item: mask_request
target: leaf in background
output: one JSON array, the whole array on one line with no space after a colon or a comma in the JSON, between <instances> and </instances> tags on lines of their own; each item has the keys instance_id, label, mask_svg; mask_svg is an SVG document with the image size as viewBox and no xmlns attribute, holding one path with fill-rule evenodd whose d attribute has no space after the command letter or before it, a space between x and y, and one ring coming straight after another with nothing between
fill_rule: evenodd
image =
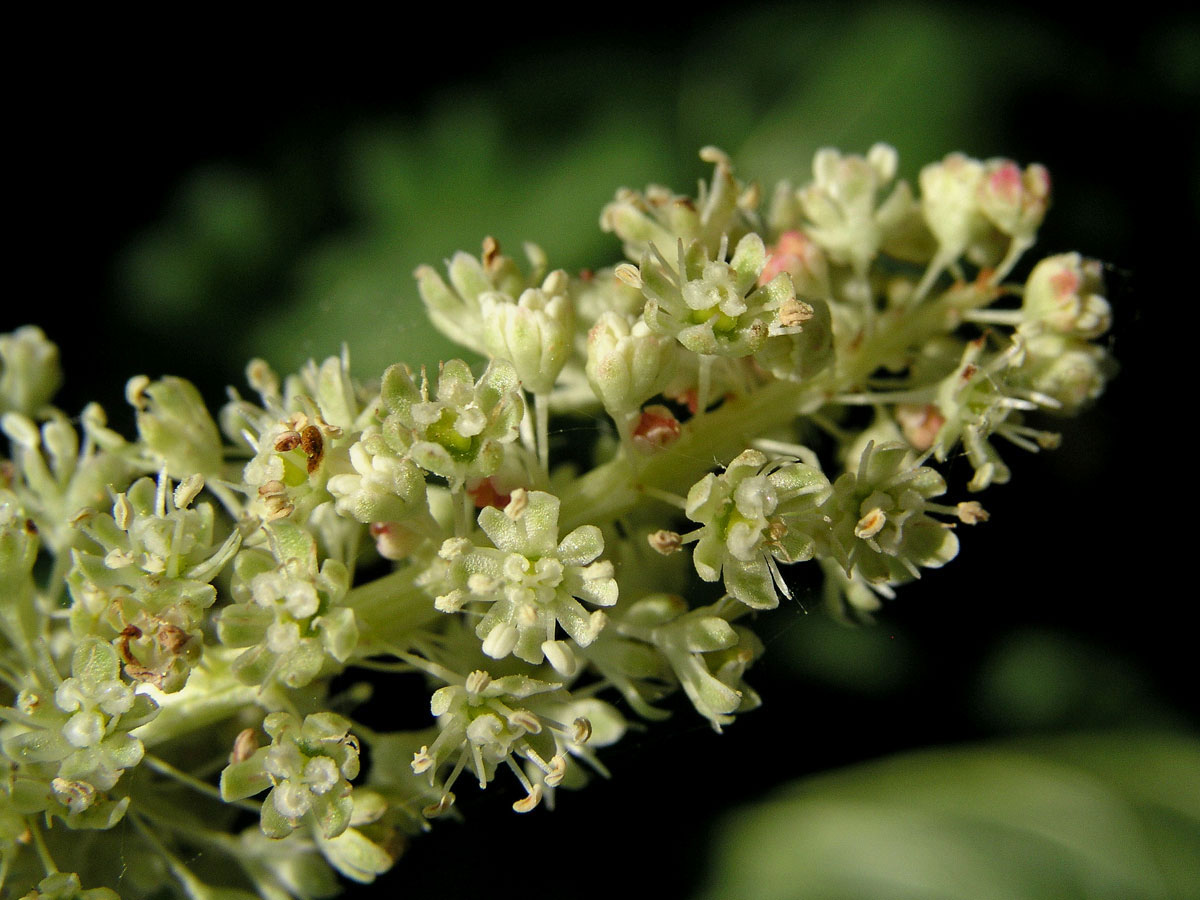
<instances>
[{"instance_id":1,"label":"leaf in background","mask_svg":"<svg viewBox=\"0 0 1200 900\"><path fill-rule=\"evenodd\" d=\"M353 206L354 225L323 240L298 265L296 301L287 314L262 319L246 335L241 351L264 355L285 371L309 358L336 353L343 340L350 345L355 371L376 372L397 361L435 366L439 360L467 354L436 332L425 317L411 271L423 262L437 267L458 248L477 253L484 236L495 235L505 252L522 260L521 244L530 240L547 250L551 266L577 269L617 254L616 243L597 229L598 214L626 174L667 165L653 127L612 129L603 121L592 122L588 132L570 137L508 133L484 102L443 108L421 131L381 122L366 125L346 146L346 193Z\"/></svg>"},{"instance_id":2,"label":"leaf in background","mask_svg":"<svg viewBox=\"0 0 1200 900\"><path fill-rule=\"evenodd\" d=\"M704 898L859 900L986 900L1062 900L1066 898L1189 898L1200 892L1200 741L1181 735L1117 733L1034 740L908 754L805 780L725 820L714 841L715 860Z\"/></svg>"}]
</instances>

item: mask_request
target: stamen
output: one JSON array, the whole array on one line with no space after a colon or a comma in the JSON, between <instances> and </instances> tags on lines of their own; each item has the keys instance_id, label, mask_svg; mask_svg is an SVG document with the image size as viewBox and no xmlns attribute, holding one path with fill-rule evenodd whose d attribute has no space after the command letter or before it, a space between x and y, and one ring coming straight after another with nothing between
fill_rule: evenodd
<instances>
[{"instance_id":1,"label":"stamen","mask_svg":"<svg viewBox=\"0 0 1200 900\"><path fill-rule=\"evenodd\" d=\"M670 555L680 550L682 545L682 540L679 533L667 530L660 530L647 535L648 544L660 555Z\"/></svg>"},{"instance_id":2,"label":"stamen","mask_svg":"<svg viewBox=\"0 0 1200 900\"><path fill-rule=\"evenodd\" d=\"M228 761L232 764L244 761L252 756L259 746L256 729L246 728L239 733L235 739Z\"/></svg>"},{"instance_id":3,"label":"stamen","mask_svg":"<svg viewBox=\"0 0 1200 900\"><path fill-rule=\"evenodd\" d=\"M504 513L509 519L514 521L519 518L526 508L528 501L528 492L523 488L515 488L512 493L509 502L504 509Z\"/></svg>"},{"instance_id":4,"label":"stamen","mask_svg":"<svg viewBox=\"0 0 1200 900\"><path fill-rule=\"evenodd\" d=\"M437 803L426 806L422 810L422 814L427 818L435 818L440 816L447 812L454 804L456 797L452 792L447 791Z\"/></svg>"},{"instance_id":5,"label":"stamen","mask_svg":"<svg viewBox=\"0 0 1200 900\"><path fill-rule=\"evenodd\" d=\"M567 763L565 758L560 755L555 755L550 761L549 766L551 770L544 775L544 781L549 786L554 787L560 784L565 776L567 769Z\"/></svg>"},{"instance_id":6,"label":"stamen","mask_svg":"<svg viewBox=\"0 0 1200 900\"><path fill-rule=\"evenodd\" d=\"M468 693L473 695L477 695L483 692L491 683L491 677L488 672L481 670L475 670L467 676L464 686Z\"/></svg>"},{"instance_id":7,"label":"stamen","mask_svg":"<svg viewBox=\"0 0 1200 900\"><path fill-rule=\"evenodd\" d=\"M182 480L177 486L173 495L173 500L177 509L186 509L204 487L204 477L197 473Z\"/></svg>"},{"instance_id":8,"label":"stamen","mask_svg":"<svg viewBox=\"0 0 1200 900\"><path fill-rule=\"evenodd\" d=\"M579 717L574 720L572 728L571 737L572 742L576 744L584 744L590 739L592 732L592 726L589 720L584 717Z\"/></svg>"},{"instance_id":9,"label":"stamen","mask_svg":"<svg viewBox=\"0 0 1200 900\"><path fill-rule=\"evenodd\" d=\"M964 501L957 504L956 510L959 520L965 524L972 525L988 520L991 516L982 506L978 501Z\"/></svg>"},{"instance_id":10,"label":"stamen","mask_svg":"<svg viewBox=\"0 0 1200 900\"><path fill-rule=\"evenodd\" d=\"M620 281L625 284L636 289L641 289L643 285L642 277L638 268L630 263L623 263L615 267L614 272L615 277Z\"/></svg>"},{"instance_id":11,"label":"stamen","mask_svg":"<svg viewBox=\"0 0 1200 900\"><path fill-rule=\"evenodd\" d=\"M886 514L876 506L863 516L857 524L854 530L856 537L867 540L876 536L887 522Z\"/></svg>"},{"instance_id":12,"label":"stamen","mask_svg":"<svg viewBox=\"0 0 1200 900\"><path fill-rule=\"evenodd\" d=\"M538 806L542 798L543 790L541 785L531 785L528 796L516 802L512 805L512 809L519 813L526 813L531 811Z\"/></svg>"}]
</instances>

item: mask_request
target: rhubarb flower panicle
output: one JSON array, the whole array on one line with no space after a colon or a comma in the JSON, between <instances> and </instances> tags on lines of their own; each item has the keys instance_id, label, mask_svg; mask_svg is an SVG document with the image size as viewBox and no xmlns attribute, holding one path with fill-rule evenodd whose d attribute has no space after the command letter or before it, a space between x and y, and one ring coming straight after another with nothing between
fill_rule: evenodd
<instances>
[{"instance_id":1,"label":"rhubarb flower panicle","mask_svg":"<svg viewBox=\"0 0 1200 900\"><path fill-rule=\"evenodd\" d=\"M706 718L717 732L735 720L735 714L755 708L761 703L757 694L742 678L749 665L762 654L762 644L749 630L730 625L729 619L736 615L736 605L722 603L691 609L683 597L671 594L651 594L630 605L614 624L620 638L605 637L595 660L600 671L622 690L630 704L647 718L663 718L666 714L649 703L666 692L659 686L664 682L680 685L698 713Z\"/></svg>"},{"instance_id":2,"label":"rhubarb flower panicle","mask_svg":"<svg viewBox=\"0 0 1200 900\"><path fill-rule=\"evenodd\" d=\"M122 680L117 653L110 644L95 637L85 637L71 654L71 675L55 685L44 684L41 674L29 673L14 702L19 724L5 727L0 746L10 770L7 777L13 797L26 814L38 813L61 819L71 828L106 829L121 819L130 803L130 797L113 791L126 770L136 767L144 756L144 745L131 732L154 718L159 712L157 703Z\"/></svg>"},{"instance_id":3,"label":"rhubarb flower panicle","mask_svg":"<svg viewBox=\"0 0 1200 900\"><path fill-rule=\"evenodd\" d=\"M547 268L546 256L539 246L531 243L525 244L524 249L531 270L528 275L523 274L515 261L501 253L499 244L493 237L484 239L480 258L459 250L447 263L448 284L431 266L421 265L414 273L419 293L432 323L440 332L456 343L482 355L488 354L488 335L482 312L482 297L493 292L510 297L519 297L526 289L535 288L543 281Z\"/></svg>"},{"instance_id":4,"label":"rhubarb flower panicle","mask_svg":"<svg viewBox=\"0 0 1200 900\"><path fill-rule=\"evenodd\" d=\"M31 417L39 415L63 383L63 375L57 346L49 340L40 328L31 325L18 328L10 333L0 335L0 414L12 411Z\"/></svg>"},{"instance_id":5,"label":"rhubarb flower panicle","mask_svg":"<svg viewBox=\"0 0 1200 900\"><path fill-rule=\"evenodd\" d=\"M824 250L833 263L850 266L859 277L863 276L876 256L883 238L883 224L890 220L892 207L904 201L906 188L898 187L882 202L879 197L895 177L898 161L896 150L885 144L875 144L865 157L842 154L831 148L820 149L813 158L813 182L798 192L797 199L809 225L806 230L811 239Z\"/></svg>"},{"instance_id":6,"label":"rhubarb flower panicle","mask_svg":"<svg viewBox=\"0 0 1200 900\"><path fill-rule=\"evenodd\" d=\"M105 414L98 404L89 404L82 416L82 435L62 412L50 408L47 419L40 425L20 412L10 411L0 416L0 432L8 438L11 460L0 459L0 484L12 491L30 522L37 530L41 544L57 556L66 556L79 542L77 515L82 509L100 509L111 501L111 492L125 489L142 469L134 458L138 455L135 447L107 428Z\"/></svg>"},{"instance_id":7,"label":"rhubarb flower panicle","mask_svg":"<svg viewBox=\"0 0 1200 900\"><path fill-rule=\"evenodd\" d=\"M204 615L217 599L217 589L211 584L241 546L241 533L234 528L223 540L216 539L215 514L210 503L192 503L204 484L200 475L193 475L173 489L165 471L156 482L142 477L127 490L116 494L111 513L85 509L77 517L78 527L99 549L77 549L66 580L73 600L70 616L72 630L76 635L94 634L116 642L120 650L125 674L134 681L146 682L169 694L182 688L202 652Z\"/></svg>"},{"instance_id":8,"label":"rhubarb flower panicle","mask_svg":"<svg viewBox=\"0 0 1200 900\"><path fill-rule=\"evenodd\" d=\"M268 526L269 552L258 549L243 550L234 561L233 597L237 602L223 608L217 618L217 634L224 646L244 650L233 660L232 669L237 678L248 684L267 684L275 681L292 688L304 687L325 671L346 663L357 646L360 632L353 610L345 604L351 578L345 565L335 559L325 559L319 566L316 542L308 532L291 522L276 522Z\"/></svg>"},{"instance_id":9,"label":"rhubarb flower panicle","mask_svg":"<svg viewBox=\"0 0 1200 900\"><path fill-rule=\"evenodd\" d=\"M315 523L325 544L336 545L341 537L327 512L332 499L327 482L350 469L349 450L371 417L371 394L349 374L349 352L344 348L340 356L326 358L320 365L310 360L297 374L286 377L281 388L279 378L263 360L254 360L247 366L247 380L260 397L261 406L244 399L233 388L221 414L222 429L231 440L249 448L252 456L242 471L243 491L247 496L241 515L267 523L284 518L303 524Z\"/></svg>"},{"instance_id":10,"label":"rhubarb flower panicle","mask_svg":"<svg viewBox=\"0 0 1200 900\"><path fill-rule=\"evenodd\" d=\"M640 318L631 324L628 318L618 312L610 310L603 313L588 332L586 374L595 394L609 413L620 420L637 410L666 387L675 372L679 345L668 336L656 333Z\"/></svg>"}]
</instances>

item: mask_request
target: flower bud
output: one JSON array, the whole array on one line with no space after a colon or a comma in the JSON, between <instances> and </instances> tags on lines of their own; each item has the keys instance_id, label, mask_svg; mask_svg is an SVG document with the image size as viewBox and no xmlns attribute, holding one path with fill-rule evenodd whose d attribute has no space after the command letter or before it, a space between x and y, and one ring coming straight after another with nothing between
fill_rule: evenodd
<instances>
[{"instance_id":1,"label":"flower bud","mask_svg":"<svg viewBox=\"0 0 1200 900\"><path fill-rule=\"evenodd\" d=\"M1103 348L1071 336L1047 334L1029 341L1027 345L1027 359L1021 373L1034 391L1053 399L1061 404L1057 412L1072 414L1099 397L1114 365Z\"/></svg>"},{"instance_id":2,"label":"flower bud","mask_svg":"<svg viewBox=\"0 0 1200 900\"><path fill-rule=\"evenodd\" d=\"M156 382L151 382L142 375L129 381L127 396L137 410L137 427L142 440L150 451L165 462L170 477L181 479L195 473L206 475L220 473L222 460L222 449L220 436L199 392L189 381L169 375Z\"/></svg>"},{"instance_id":3,"label":"flower bud","mask_svg":"<svg viewBox=\"0 0 1200 900\"><path fill-rule=\"evenodd\" d=\"M800 192L798 198L805 215L812 224L808 230L812 239L823 248L833 262L852 266L856 272L865 272L880 246L881 234L876 217L877 195L895 176L897 161L896 149L884 144L875 144L866 156L844 155L830 148L819 149L813 160L814 182Z\"/></svg>"},{"instance_id":4,"label":"flower bud","mask_svg":"<svg viewBox=\"0 0 1200 900\"><path fill-rule=\"evenodd\" d=\"M586 373L591 386L608 411L615 414L633 411L662 390L676 371L676 342L668 337L653 333L641 319L632 326L617 312L605 311L588 334Z\"/></svg>"},{"instance_id":5,"label":"flower bud","mask_svg":"<svg viewBox=\"0 0 1200 900\"><path fill-rule=\"evenodd\" d=\"M363 523L401 521L427 509L424 476L409 458L393 454L374 429L368 429L361 440L350 447L349 454L355 472L335 475L328 480L327 487L335 499L337 511Z\"/></svg>"},{"instance_id":6,"label":"flower bud","mask_svg":"<svg viewBox=\"0 0 1200 900\"><path fill-rule=\"evenodd\" d=\"M57 346L48 340L42 330L34 326L25 326L0 336L0 412L12 410L32 416L45 406L60 386L63 379Z\"/></svg>"},{"instance_id":7,"label":"flower bud","mask_svg":"<svg viewBox=\"0 0 1200 900\"><path fill-rule=\"evenodd\" d=\"M1084 338L1094 338L1104 333L1111 324L1111 308L1101 293L1103 287L1100 264L1093 260L1084 260L1078 253L1067 253L1046 258L1035 266L1026 283L1022 311L1025 321L1022 328L1026 331L1040 326L1051 330Z\"/></svg>"},{"instance_id":8,"label":"flower bud","mask_svg":"<svg viewBox=\"0 0 1200 900\"><path fill-rule=\"evenodd\" d=\"M978 202L980 210L1000 231L1009 236L1030 239L1039 227L1047 209L1050 189L1049 173L1044 166L1034 163L1023 170L1013 161L1002 159L991 159L984 164L984 175L978 188Z\"/></svg>"},{"instance_id":9,"label":"flower bud","mask_svg":"<svg viewBox=\"0 0 1200 900\"><path fill-rule=\"evenodd\" d=\"M979 203L980 186L985 174L983 164L960 153L952 153L942 161L925 166L920 173L921 205L927 224L937 240L942 253L951 259L959 257L970 245L987 234L989 222L982 213Z\"/></svg>"},{"instance_id":10,"label":"flower bud","mask_svg":"<svg viewBox=\"0 0 1200 900\"><path fill-rule=\"evenodd\" d=\"M492 355L512 362L525 388L535 394L549 394L572 351L574 324L574 307L566 291L566 274L559 270L548 275L541 288L526 289L515 303L503 294L492 292L483 294L480 299L486 346Z\"/></svg>"},{"instance_id":11,"label":"flower bud","mask_svg":"<svg viewBox=\"0 0 1200 900\"><path fill-rule=\"evenodd\" d=\"M16 585L27 580L36 560L38 548L37 531L30 520L23 516L17 498L8 491L0 491L0 583L6 594Z\"/></svg>"}]
</instances>

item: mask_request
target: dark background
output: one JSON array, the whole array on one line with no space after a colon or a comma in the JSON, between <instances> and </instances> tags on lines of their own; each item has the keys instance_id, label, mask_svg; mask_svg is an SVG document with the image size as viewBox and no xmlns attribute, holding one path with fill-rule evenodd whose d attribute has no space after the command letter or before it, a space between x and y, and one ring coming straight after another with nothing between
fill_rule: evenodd
<instances>
[{"instance_id":1,"label":"dark background","mask_svg":"<svg viewBox=\"0 0 1200 900\"><path fill-rule=\"evenodd\" d=\"M237 22L205 21L154 29L154 40L100 39L88 28L39 43L39 62L9 81L10 265L16 277L0 314L0 329L34 321L62 346L69 382L59 402L69 413L98 398L120 423L123 383L136 372L184 374L218 403L223 385L237 380L256 335L276 336L297 315L297 346L262 352L284 368L313 353L335 352L292 299L305 293L304 253L332 236L370 233L361 209L347 201L347 136L382 122L388 135L445 126L457 109L486 110L515 183L545 160L563 162L574 140L595 140L596 121L650 128L672 170L617 169L599 198L575 212L589 227L617 184L659 180L685 192L703 172L694 150L709 141L768 160L759 114L798 128L797 145L865 152L870 140L901 141L871 125L899 121L887 97L932 98L928 122L920 101L911 106L912 145L934 148L923 158L901 156L905 175L950 149L1047 163L1057 192L1037 251L1078 250L1107 262L1116 324L1110 341L1123 369L1094 410L1063 424L1063 448L1033 457L1011 450L1014 480L984 497L992 521L962 535L961 558L902 591L873 628L850 632L828 623L814 595L765 617L766 656L749 677L766 703L718 736L686 708L605 753L614 780L560 799L559 810L516 817L502 784L480 797L461 791L467 824L445 823L418 840L379 886L349 896L559 894L599 898L621 890L685 897L703 880L710 828L720 812L806 774L918 747L1084 728L1197 727L1190 562L1172 538L1191 532L1190 440L1182 434L1188 396L1172 341L1193 298L1198 180L1196 121L1200 42L1197 20L1137 9L1120 18L1065 18L1018 6L982 17L950 3L905 7L797 5L675 11L589 12L597 22L537 22L520 9L408 17L402 28L366 20L319 23L307 35L246 33ZM863 22L894 20L895 34L945 32L936 49L957 66L919 71L929 80L900 87L885 80L884 101L865 88L841 119L788 123L772 61L802 79L806 56L827 67L813 84L874 76L855 69L841 77L823 49L894 33ZM137 260L180 261L170 247L203 237L188 212L196 171L224 173L223 190L248 185L266 197L271 221L250 251L217 247L193 272L203 291L166 310L154 307L156 281ZM940 119L936 100L964 71L977 80L970 116ZM487 196L447 199L481 209L500 229L508 211ZM475 247L485 231L456 234L436 257ZM720 73L741 71L737 92L720 97ZM821 39L789 50L787 40L808 28ZM959 490L969 476L964 462L947 473ZM805 178L810 150L796 155L796 177ZM597 244L607 260L619 252L612 241ZM453 133L439 152L456 153Z\"/></svg>"}]
</instances>

